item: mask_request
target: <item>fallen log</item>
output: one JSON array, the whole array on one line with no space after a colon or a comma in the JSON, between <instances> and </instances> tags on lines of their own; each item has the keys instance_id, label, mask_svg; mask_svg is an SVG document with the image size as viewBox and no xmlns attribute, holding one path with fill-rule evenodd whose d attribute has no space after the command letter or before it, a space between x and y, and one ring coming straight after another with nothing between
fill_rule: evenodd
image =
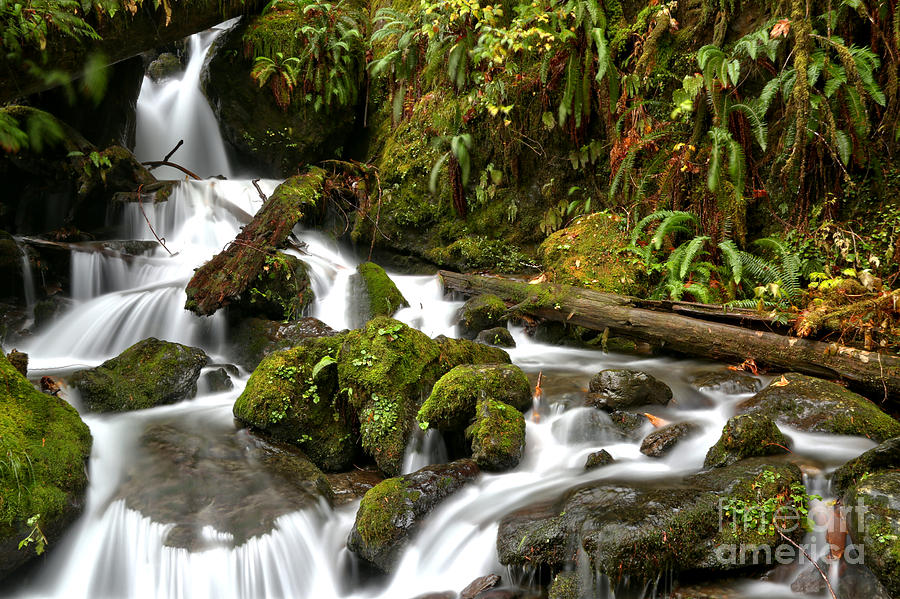
<instances>
[{"instance_id":1,"label":"fallen log","mask_svg":"<svg viewBox=\"0 0 900 599\"><path fill-rule=\"evenodd\" d=\"M641 300L633 298L561 285L527 283L496 277L440 271L445 288L469 295L492 293L512 305L520 312L548 320L563 322L599 331L607 329L613 334L647 342L680 354L739 362L752 358L757 364L832 379L841 379L875 397L900 399L900 357L855 349L835 344L809 340L666 312L635 307Z\"/></svg>"},{"instance_id":2,"label":"fallen log","mask_svg":"<svg viewBox=\"0 0 900 599\"><path fill-rule=\"evenodd\" d=\"M186 289L187 297L185 308L201 316L211 315L224 306L240 298L260 273L266 262L266 257L273 255L276 249L284 246L293 227L299 222L304 222L319 209L319 201L322 197L326 174L321 168L311 168L307 173L290 178L280 185L239 235L221 252L196 270Z\"/></svg>"}]
</instances>

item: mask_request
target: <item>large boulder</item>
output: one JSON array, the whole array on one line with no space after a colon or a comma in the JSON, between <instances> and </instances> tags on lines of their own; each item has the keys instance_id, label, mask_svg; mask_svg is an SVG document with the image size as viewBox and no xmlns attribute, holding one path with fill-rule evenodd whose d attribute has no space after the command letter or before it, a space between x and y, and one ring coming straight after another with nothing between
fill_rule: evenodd
<instances>
[{"instance_id":1,"label":"large boulder","mask_svg":"<svg viewBox=\"0 0 900 599\"><path fill-rule=\"evenodd\" d=\"M455 367L436 382L430 394L418 412L417 419L422 424L444 431L460 431L466 428L476 416L476 406L480 400L495 400L513 407L520 412L524 412L531 408L532 396L530 384L526 376L517 366L506 364L472 365L467 364Z\"/></svg>"},{"instance_id":2,"label":"large boulder","mask_svg":"<svg viewBox=\"0 0 900 599\"><path fill-rule=\"evenodd\" d=\"M209 359L201 349L149 337L126 349L119 355L94 368L75 372L69 379L70 384L79 390L89 410L100 412L134 410L169 404L193 397L197 390L197 382L202 368L207 364Z\"/></svg>"},{"instance_id":3,"label":"large boulder","mask_svg":"<svg viewBox=\"0 0 900 599\"><path fill-rule=\"evenodd\" d=\"M500 522L497 541L498 555L502 564L535 567L546 566L555 571L573 566L580 546L594 569L617 580L628 576L638 581L655 579L659 572L723 572L744 568L750 562L739 559L743 551L756 555L781 543L781 537L767 526L777 504L804 508L807 501L800 470L794 464L772 463L753 458L728 467L689 476L683 481L646 485L605 480L588 483L566 491L558 500L531 505L507 515ZM749 509L760 515L756 521L743 522L734 516ZM804 532L799 526L788 535L798 540ZM776 505L766 508L774 497Z\"/></svg>"},{"instance_id":4,"label":"large boulder","mask_svg":"<svg viewBox=\"0 0 900 599\"><path fill-rule=\"evenodd\" d=\"M748 457L757 457L787 453L791 444L789 440L782 434L773 420L761 414L746 414L733 417L727 422L717 443L709 449L704 462L704 468L711 468L727 466Z\"/></svg>"},{"instance_id":5,"label":"large boulder","mask_svg":"<svg viewBox=\"0 0 900 599\"><path fill-rule=\"evenodd\" d=\"M483 294L470 299L461 307L458 313L458 330L461 337L474 340L480 331L497 327L505 327L507 323L507 307L502 299L492 294Z\"/></svg>"},{"instance_id":6,"label":"large boulder","mask_svg":"<svg viewBox=\"0 0 900 599\"><path fill-rule=\"evenodd\" d=\"M865 477L844 494L844 505L849 508L849 515L845 518L853 543L862 546L866 566L874 573L892 597L900 596L900 471L884 471Z\"/></svg>"},{"instance_id":7,"label":"large boulder","mask_svg":"<svg viewBox=\"0 0 900 599\"><path fill-rule=\"evenodd\" d=\"M516 467L524 454L526 425L522 412L510 405L494 399L484 399L477 404L475 421L467 431L472 440L472 457L481 469L489 471L502 471Z\"/></svg>"},{"instance_id":8,"label":"large boulder","mask_svg":"<svg viewBox=\"0 0 900 599\"><path fill-rule=\"evenodd\" d=\"M832 487L837 495L841 495L851 487L864 478L877 472L900 469L900 437L896 437L886 441L844 464L834 472L831 481Z\"/></svg>"},{"instance_id":9,"label":"large boulder","mask_svg":"<svg viewBox=\"0 0 900 599\"><path fill-rule=\"evenodd\" d=\"M593 377L589 384L589 394L587 398L588 405L609 411L620 410L650 404L666 405L673 397L672 391L666 384L647 373L640 371L628 369L607 369L600 372Z\"/></svg>"},{"instance_id":10,"label":"large boulder","mask_svg":"<svg viewBox=\"0 0 900 599\"><path fill-rule=\"evenodd\" d=\"M0 424L0 580L43 551L46 546L54 546L64 532L80 513L84 505L87 483L86 462L90 454L92 440L90 432L74 408L60 398L40 392L14 368L0 350ZM20 542L27 537L33 541L19 549Z\"/></svg>"},{"instance_id":11,"label":"large boulder","mask_svg":"<svg viewBox=\"0 0 900 599\"><path fill-rule=\"evenodd\" d=\"M310 317L304 317L290 322L268 320L259 318L244 318L231 332L230 343L236 363L248 371L253 371L265 356L276 351L296 346L305 338L336 335L336 331L320 320Z\"/></svg>"},{"instance_id":12,"label":"large boulder","mask_svg":"<svg viewBox=\"0 0 900 599\"><path fill-rule=\"evenodd\" d=\"M796 373L789 373L774 381L756 395L738 404L737 413L763 414L779 423L802 431L865 436L879 442L900 435L900 422L885 413L869 400L834 383Z\"/></svg>"},{"instance_id":13,"label":"large boulder","mask_svg":"<svg viewBox=\"0 0 900 599\"><path fill-rule=\"evenodd\" d=\"M476 478L479 473L478 467L473 460L461 460L448 464L428 466L414 473L385 480L368 491L362 500L347 545L350 550L383 571L390 572L396 564L405 547L423 519L443 500Z\"/></svg>"},{"instance_id":14,"label":"large boulder","mask_svg":"<svg viewBox=\"0 0 900 599\"><path fill-rule=\"evenodd\" d=\"M356 271L350 279L353 319L352 324L358 326L377 316L393 316L400 308L409 306L408 302L381 266L371 262L364 262L357 267Z\"/></svg>"}]
</instances>

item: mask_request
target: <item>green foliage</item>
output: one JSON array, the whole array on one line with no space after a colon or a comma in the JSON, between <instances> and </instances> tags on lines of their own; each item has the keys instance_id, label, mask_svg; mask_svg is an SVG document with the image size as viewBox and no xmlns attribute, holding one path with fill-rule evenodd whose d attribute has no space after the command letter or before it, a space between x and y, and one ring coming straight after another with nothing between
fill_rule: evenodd
<instances>
[{"instance_id":1,"label":"green foliage","mask_svg":"<svg viewBox=\"0 0 900 599\"><path fill-rule=\"evenodd\" d=\"M27 519L27 526L31 527L29 534L19 542L18 549L21 550L35 542L35 554L40 555L44 552L46 545L50 543L45 536L39 524L40 514L36 514Z\"/></svg>"},{"instance_id":2,"label":"green foliage","mask_svg":"<svg viewBox=\"0 0 900 599\"><path fill-rule=\"evenodd\" d=\"M763 469L751 484L752 498L732 497L725 500L722 507L724 516L745 531L754 532L762 536L774 534L777 529L791 531L797 527L797 519L802 530L811 530L812 524L809 519L809 501L814 499L822 501L822 497L817 495L808 495L803 484L796 482L792 483L788 491L774 496L766 494L765 490L775 484L781 475L769 469Z\"/></svg>"}]
</instances>

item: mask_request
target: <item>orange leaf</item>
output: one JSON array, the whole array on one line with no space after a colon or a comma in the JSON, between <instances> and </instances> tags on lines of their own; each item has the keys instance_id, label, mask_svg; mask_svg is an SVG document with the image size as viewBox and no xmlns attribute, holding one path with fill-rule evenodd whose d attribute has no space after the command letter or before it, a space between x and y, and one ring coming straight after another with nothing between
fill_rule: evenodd
<instances>
[{"instance_id":1,"label":"orange leaf","mask_svg":"<svg viewBox=\"0 0 900 599\"><path fill-rule=\"evenodd\" d=\"M770 33L770 37L774 39L780 37L785 37L789 34L791 25L789 19L781 19L774 25Z\"/></svg>"}]
</instances>

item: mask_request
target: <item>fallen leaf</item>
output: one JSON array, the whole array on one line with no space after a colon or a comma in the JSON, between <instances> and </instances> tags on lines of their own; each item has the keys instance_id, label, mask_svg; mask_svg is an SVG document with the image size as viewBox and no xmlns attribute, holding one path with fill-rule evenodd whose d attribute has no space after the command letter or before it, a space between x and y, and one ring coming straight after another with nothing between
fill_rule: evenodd
<instances>
[{"instance_id":1,"label":"fallen leaf","mask_svg":"<svg viewBox=\"0 0 900 599\"><path fill-rule=\"evenodd\" d=\"M670 423L666 420L658 417L648 413L642 414L646 417L655 428L660 428L665 426Z\"/></svg>"},{"instance_id":2,"label":"fallen leaf","mask_svg":"<svg viewBox=\"0 0 900 599\"><path fill-rule=\"evenodd\" d=\"M780 379L772 384L772 386L776 387L780 387L785 386L789 384L789 382L785 377L783 374Z\"/></svg>"},{"instance_id":3,"label":"fallen leaf","mask_svg":"<svg viewBox=\"0 0 900 599\"><path fill-rule=\"evenodd\" d=\"M770 33L770 37L774 39L780 37L785 37L789 34L791 26L789 19L781 19L774 25Z\"/></svg>"}]
</instances>

